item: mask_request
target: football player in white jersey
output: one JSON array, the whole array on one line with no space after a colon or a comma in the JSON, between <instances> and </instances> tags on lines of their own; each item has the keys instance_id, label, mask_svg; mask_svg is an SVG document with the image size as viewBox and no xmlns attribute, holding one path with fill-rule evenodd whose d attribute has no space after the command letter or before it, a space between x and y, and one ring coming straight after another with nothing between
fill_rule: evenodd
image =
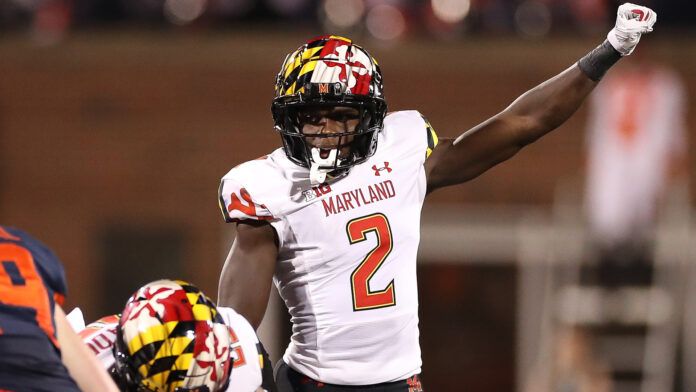
<instances>
[{"instance_id":1,"label":"football player in white jersey","mask_svg":"<svg viewBox=\"0 0 696 392\"><path fill-rule=\"evenodd\" d=\"M103 317L79 331L79 335L113 377L122 391L187 391L210 392L224 391L235 392L275 392L271 366L268 356L250 324L231 308L218 307L196 287L184 281L160 280L145 285L130 298L122 314Z\"/></svg>"},{"instance_id":2,"label":"football player in white jersey","mask_svg":"<svg viewBox=\"0 0 696 392\"><path fill-rule=\"evenodd\" d=\"M276 381L280 391L421 391L416 265L421 207L427 194L441 187L466 182L516 154L523 147L559 126L573 114L609 68L623 56L631 54L642 34L651 31L657 15L650 9L627 3L618 9L616 25L605 42L559 74L528 91L501 112L453 139L439 139L428 123L418 111L387 112L380 69L370 54L347 38L330 35L314 39L287 56L276 79L272 113L284 146L264 157L238 165L223 177L219 191L221 209L227 222L236 222L237 235L219 280L219 304L235 308L258 328L266 308L272 279L290 312L293 328L290 344L276 370Z\"/></svg>"}]
</instances>

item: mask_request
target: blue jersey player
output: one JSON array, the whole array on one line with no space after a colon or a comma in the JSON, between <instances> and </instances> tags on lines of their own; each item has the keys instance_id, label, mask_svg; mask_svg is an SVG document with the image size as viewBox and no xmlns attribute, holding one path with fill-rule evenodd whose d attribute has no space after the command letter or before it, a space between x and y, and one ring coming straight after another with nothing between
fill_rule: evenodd
<instances>
[{"instance_id":1,"label":"blue jersey player","mask_svg":"<svg viewBox=\"0 0 696 392\"><path fill-rule=\"evenodd\" d=\"M117 391L115 386L105 371L97 364L96 360L70 327L60 306L65 296L67 287L63 267L55 255L44 245L26 233L14 228L0 226L0 391Z\"/></svg>"}]
</instances>

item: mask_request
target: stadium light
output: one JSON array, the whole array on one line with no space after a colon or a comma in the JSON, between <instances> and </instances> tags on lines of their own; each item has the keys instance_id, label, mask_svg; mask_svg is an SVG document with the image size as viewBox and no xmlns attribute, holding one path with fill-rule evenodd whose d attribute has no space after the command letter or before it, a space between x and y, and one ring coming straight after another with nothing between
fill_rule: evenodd
<instances>
[{"instance_id":1,"label":"stadium light","mask_svg":"<svg viewBox=\"0 0 696 392\"><path fill-rule=\"evenodd\" d=\"M365 4L363 0L324 0L321 6L321 8L324 19L323 21L327 30L331 30L333 27L341 29L349 29L355 27L362 19L365 13Z\"/></svg>"},{"instance_id":2,"label":"stadium light","mask_svg":"<svg viewBox=\"0 0 696 392\"><path fill-rule=\"evenodd\" d=\"M471 7L470 0L431 0L431 6L434 14L437 18L446 23L453 24L460 22L468 15Z\"/></svg>"},{"instance_id":3,"label":"stadium light","mask_svg":"<svg viewBox=\"0 0 696 392\"><path fill-rule=\"evenodd\" d=\"M207 7L207 0L166 0L164 4L164 14L167 20L176 25L185 25L191 23L203 14Z\"/></svg>"},{"instance_id":4,"label":"stadium light","mask_svg":"<svg viewBox=\"0 0 696 392\"><path fill-rule=\"evenodd\" d=\"M406 30L406 19L402 12L398 7L388 4L379 4L369 10L366 19L366 25L367 29L375 38L386 41L394 40L402 36Z\"/></svg>"}]
</instances>

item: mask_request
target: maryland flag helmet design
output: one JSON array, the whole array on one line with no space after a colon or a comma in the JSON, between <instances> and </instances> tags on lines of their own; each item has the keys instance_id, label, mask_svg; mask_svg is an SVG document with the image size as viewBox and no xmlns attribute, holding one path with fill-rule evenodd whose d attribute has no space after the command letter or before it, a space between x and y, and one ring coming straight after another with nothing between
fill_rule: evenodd
<instances>
[{"instance_id":1,"label":"maryland flag helmet design","mask_svg":"<svg viewBox=\"0 0 696 392\"><path fill-rule=\"evenodd\" d=\"M231 340L229 331L213 302L196 287L184 281L160 280L148 284L139 289L128 301L120 319L114 348L116 377L127 391L182 392L186 391L213 392L224 390L228 384L233 359L230 352Z\"/></svg>"},{"instance_id":2,"label":"maryland flag helmet design","mask_svg":"<svg viewBox=\"0 0 696 392\"><path fill-rule=\"evenodd\" d=\"M293 162L309 169L315 161L297 117L298 111L308 107L351 107L359 110L359 123L355 130L349 133L329 135L325 137L342 137L337 146L343 150L349 147L349 156L336 157L332 169L346 171L351 166L365 161L375 152L378 132L382 129L387 107L383 94L383 87L381 71L375 59L363 48L353 43L350 39L338 36L322 36L311 40L287 56L276 78L275 97L272 103L272 111L276 129L281 135L286 155ZM320 134L311 137L322 137Z\"/></svg>"}]
</instances>

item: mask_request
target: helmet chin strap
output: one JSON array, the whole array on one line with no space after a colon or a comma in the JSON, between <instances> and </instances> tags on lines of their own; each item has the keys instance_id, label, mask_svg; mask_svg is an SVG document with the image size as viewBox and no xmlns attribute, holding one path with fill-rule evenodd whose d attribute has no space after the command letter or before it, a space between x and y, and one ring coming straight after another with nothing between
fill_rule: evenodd
<instances>
[{"instance_id":1,"label":"helmet chin strap","mask_svg":"<svg viewBox=\"0 0 696 392\"><path fill-rule=\"evenodd\" d=\"M321 158L320 149L318 148L311 148L312 162L310 169L310 182L313 186L321 184L325 182L327 174L334 169L334 164L339 163L336 158L338 153L338 149L331 149L327 158Z\"/></svg>"}]
</instances>

